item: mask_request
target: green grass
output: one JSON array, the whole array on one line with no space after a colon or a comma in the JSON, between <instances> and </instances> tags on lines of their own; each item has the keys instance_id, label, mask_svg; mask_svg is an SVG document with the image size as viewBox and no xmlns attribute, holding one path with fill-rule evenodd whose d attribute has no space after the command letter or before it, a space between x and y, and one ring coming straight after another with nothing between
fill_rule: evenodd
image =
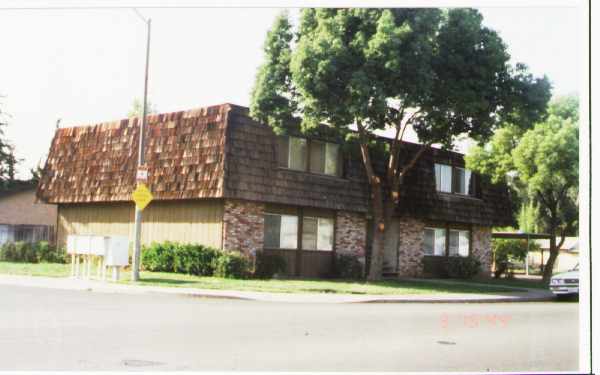
<instances>
[{"instance_id":1,"label":"green grass","mask_svg":"<svg viewBox=\"0 0 600 375\"><path fill-rule=\"evenodd\" d=\"M259 280L255 279L242 280L211 277L201 277L181 274L143 271L138 284L143 285L208 289L292 293L328 293L390 295L430 294L467 293L489 294L524 291L508 288L504 285L486 284L485 285L467 282L439 282L428 280L389 280L370 283L346 280L318 280L296 279ZM0 262L0 274L24 275L54 277L67 277L70 273L70 264L53 264L43 263L37 264ZM130 273L126 271L121 274L121 283L130 284Z\"/></svg>"}]
</instances>

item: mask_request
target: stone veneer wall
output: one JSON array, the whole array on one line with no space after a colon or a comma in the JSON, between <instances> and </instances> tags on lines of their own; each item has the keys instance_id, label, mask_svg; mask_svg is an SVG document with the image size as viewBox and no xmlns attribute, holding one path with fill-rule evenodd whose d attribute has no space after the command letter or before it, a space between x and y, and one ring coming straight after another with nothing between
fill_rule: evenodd
<instances>
[{"instance_id":1,"label":"stone veneer wall","mask_svg":"<svg viewBox=\"0 0 600 375\"><path fill-rule=\"evenodd\" d=\"M264 217L265 205L261 203L237 200L226 200L224 204L223 223L223 249L227 251L240 251L249 256L254 251L259 251L263 249L264 237Z\"/></svg>"},{"instance_id":2,"label":"stone veneer wall","mask_svg":"<svg viewBox=\"0 0 600 375\"><path fill-rule=\"evenodd\" d=\"M481 272L480 276L489 277L491 276L492 263L491 234L491 228L489 227L473 226L472 231L472 242L471 255L479 259L481 263L482 272Z\"/></svg>"},{"instance_id":3,"label":"stone veneer wall","mask_svg":"<svg viewBox=\"0 0 600 375\"><path fill-rule=\"evenodd\" d=\"M412 277L421 276L423 269L422 259L424 254L423 250L424 230L425 224L421 221L411 218L399 218L399 247L398 254L399 258L398 277Z\"/></svg>"},{"instance_id":4,"label":"stone veneer wall","mask_svg":"<svg viewBox=\"0 0 600 375\"><path fill-rule=\"evenodd\" d=\"M338 211L336 217L335 240L335 248L337 254L352 254L360 257L363 262L364 260L366 249L366 241L367 221L364 214L355 213L344 211Z\"/></svg>"}]
</instances>

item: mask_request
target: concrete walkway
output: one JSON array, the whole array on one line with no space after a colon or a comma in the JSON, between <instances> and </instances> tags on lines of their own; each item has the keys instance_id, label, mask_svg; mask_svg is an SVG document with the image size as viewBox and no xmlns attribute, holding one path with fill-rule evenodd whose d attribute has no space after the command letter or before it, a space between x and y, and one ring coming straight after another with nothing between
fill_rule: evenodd
<instances>
[{"instance_id":1,"label":"concrete walkway","mask_svg":"<svg viewBox=\"0 0 600 375\"><path fill-rule=\"evenodd\" d=\"M179 295L191 297L216 298L260 301L267 302L308 303L472 303L545 301L555 299L550 291L535 289L529 289L525 292L500 292L492 294L458 294L454 293L438 294L390 295L366 295L323 293L274 293L249 291L219 290L188 288L118 284L118 283L70 278L58 278L35 276L9 275L0 275L0 284L21 286L109 293L140 294L157 293ZM517 288L521 290L526 288Z\"/></svg>"}]
</instances>

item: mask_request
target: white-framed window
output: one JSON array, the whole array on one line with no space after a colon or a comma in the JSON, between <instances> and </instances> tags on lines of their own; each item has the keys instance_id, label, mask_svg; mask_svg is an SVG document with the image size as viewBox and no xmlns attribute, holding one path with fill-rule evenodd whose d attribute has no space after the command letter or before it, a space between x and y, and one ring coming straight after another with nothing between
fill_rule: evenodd
<instances>
[{"instance_id":1,"label":"white-framed window","mask_svg":"<svg viewBox=\"0 0 600 375\"><path fill-rule=\"evenodd\" d=\"M470 234L468 230L460 230L451 229L449 232L449 256L461 256L465 257L469 255L469 250Z\"/></svg>"},{"instance_id":2,"label":"white-framed window","mask_svg":"<svg viewBox=\"0 0 600 375\"><path fill-rule=\"evenodd\" d=\"M306 250L310 250L333 251L334 222L333 218L313 217L305 216L303 219L302 248Z\"/></svg>"},{"instance_id":3,"label":"white-framed window","mask_svg":"<svg viewBox=\"0 0 600 375\"><path fill-rule=\"evenodd\" d=\"M429 227L425 228L424 235L424 251L425 255L440 256L444 256L446 253L446 228L433 228Z\"/></svg>"},{"instance_id":4,"label":"white-framed window","mask_svg":"<svg viewBox=\"0 0 600 375\"><path fill-rule=\"evenodd\" d=\"M280 167L301 171L307 171L312 173L332 175L333 176L341 176L340 149L340 145L333 143L290 136L288 137L281 137L278 141L280 155L278 162Z\"/></svg>"},{"instance_id":5,"label":"white-framed window","mask_svg":"<svg viewBox=\"0 0 600 375\"><path fill-rule=\"evenodd\" d=\"M452 167L449 165L435 163L435 167L436 187L437 191L452 193Z\"/></svg>"},{"instance_id":6,"label":"white-framed window","mask_svg":"<svg viewBox=\"0 0 600 375\"><path fill-rule=\"evenodd\" d=\"M267 213L264 217L264 248L283 249L297 249L298 245L298 216L292 215L284 215Z\"/></svg>"},{"instance_id":7,"label":"white-framed window","mask_svg":"<svg viewBox=\"0 0 600 375\"><path fill-rule=\"evenodd\" d=\"M458 167L454 167L445 164L435 163L434 165L436 184L436 190L440 192L461 194L466 195L474 195L474 192L472 188L472 173L469 169Z\"/></svg>"}]
</instances>

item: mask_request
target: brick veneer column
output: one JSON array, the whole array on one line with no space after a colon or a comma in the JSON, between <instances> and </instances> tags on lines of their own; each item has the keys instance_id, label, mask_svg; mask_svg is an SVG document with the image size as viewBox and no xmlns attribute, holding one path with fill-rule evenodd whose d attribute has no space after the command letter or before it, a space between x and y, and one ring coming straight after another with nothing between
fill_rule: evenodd
<instances>
[{"instance_id":1,"label":"brick veneer column","mask_svg":"<svg viewBox=\"0 0 600 375\"><path fill-rule=\"evenodd\" d=\"M230 251L241 251L248 256L252 250L257 251L262 250L264 241L264 204L254 202L238 200L226 200L224 205L223 224L223 249Z\"/></svg>"},{"instance_id":2,"label":"brick veneer column","mask_svg":"<svg viewBox=\"0 0 600 375\"><path fill-rule=\"evenodd\" d=\"M337 254L350 254L358 256L364 261L366 245L366 219L364 214L355 213L344 211L338 211L336 217L335 240L335 248Z\"/></svg>"},{"instance_id":3,"label":"brick veneer column","mask_svg":"<svg viewBox=\"0 0 600 375\"><path fill-rule=\"evenodd\" d=\"M491 227L486 227L474 226L472 230L472 242L471 255L480 260L482 271L479 276L487 277L491 276L492 261L491 236Z\"/></svg>"},{"instance_id":4,"label":"brick veneer column","mask_svg":"<svg viewBox=\"0 0 600 375\"><path fill-rule=\"evenodd\" d=\"M403 277L413 277L420 276L423 271L423 266L422 261L424 254L423 250L424 230L425 226L423 222L412 218L399 218L399 259L398 276Z\"/></svg>"}]
</instances>

